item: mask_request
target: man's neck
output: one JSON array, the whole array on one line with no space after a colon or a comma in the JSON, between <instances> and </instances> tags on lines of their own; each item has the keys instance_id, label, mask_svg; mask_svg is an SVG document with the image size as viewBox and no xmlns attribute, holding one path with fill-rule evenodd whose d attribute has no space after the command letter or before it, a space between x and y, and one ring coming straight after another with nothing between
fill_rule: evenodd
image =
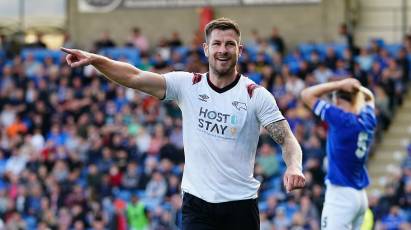
<instances>
[{"instance_id":1,"label":"man's neck","mask_svg":"<svg viewBox=\"0 0 411 230\"><path fill-rule=\"evenodd\" d=\"M219 88L223 88L229 85L236 80L238 73L236 70L231 73L224 75L217 75L217 74L212 72L211 70L209 73L209 79L211 83L215 86Z\"/></svg>"}]
</instances>

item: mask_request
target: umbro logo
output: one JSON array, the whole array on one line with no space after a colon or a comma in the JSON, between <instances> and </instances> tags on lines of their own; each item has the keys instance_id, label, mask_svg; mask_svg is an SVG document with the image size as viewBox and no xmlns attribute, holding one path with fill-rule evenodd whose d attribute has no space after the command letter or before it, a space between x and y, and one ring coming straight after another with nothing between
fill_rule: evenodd
<instances>
[{"instance_id":1,"label":"umbro logo","mask_svg":"<svg viewBox=\"0 0 411 230\"><path fill-rule=\"evenodd\" d=\"M198 99L202 101L207 102L207 101L209 98L209 96L205 94L201 94L201 96L200 94Z\"/></svg>"},{"instance_id":2,"label":"umbro logo","mask_svg":"<svg viewBox=\"0 0 411 230\"><path fill-rule=\"evenodd\" d=\"M240 111L242 109L245 111L247 111L247 105L245 103L236 101L233 101L232 104L236 109Z\"/></svg>"}]
</instances>

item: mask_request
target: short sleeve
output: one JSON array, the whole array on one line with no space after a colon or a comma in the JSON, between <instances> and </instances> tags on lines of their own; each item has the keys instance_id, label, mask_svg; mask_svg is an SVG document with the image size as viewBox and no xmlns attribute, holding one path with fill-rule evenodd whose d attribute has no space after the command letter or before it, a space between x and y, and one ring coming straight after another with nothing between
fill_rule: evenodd
<instances>
[{"instance_id":1,"label":"short sleeve","mask_svg":"<svg viewBox=\"0 0 411 230\"><path fill-rule=\"evenodd\" d=\"M359 123L363 126L365 130L369 130L370 131L374 130L377 124L377 119L376 117L374 108L368 105L367 105L362 108L362 109L359 116Z\"/></svg>"},{"instance_id":2,"label":"short sleeve","mask_svg":"<svg viewBox=\"0 0 411 230\"><path fill-rule=\"evenodd\" d=\"M285 119L278 107L276 101L274 97L269 91L262 87L258 87L255 91L254 99L256 104L256 112L257 118L262 126L264 127L269 124L273 122L276 122Z\"/></svg>"},{"instance_id":3,"label":"short sleeve","mask_svg":"<svg viewBox=\"0 0 411 230\"><path fill-rule=\"evenodd\" d=\"M162 100L180 100L182 91L183 85L185 81L183 79L190 73L184 72L170 72L162 75L165 77L166 83L166 89L165 98Z\"/></svg>"},{"instance_id":4,"label":"short sleeve","mask_svg":"<svg viewBox=\"0 0 411 230\"><path fill-rule=\"evenodd\" d=\"M343 125L347 125L351 124L352 121L355 121L355 115L344 111L336 106L324 100L319 99L314 105L313 110L314 114L321 118L321 120L322 120L333 126Z\"/></svg>"}]
</instances>

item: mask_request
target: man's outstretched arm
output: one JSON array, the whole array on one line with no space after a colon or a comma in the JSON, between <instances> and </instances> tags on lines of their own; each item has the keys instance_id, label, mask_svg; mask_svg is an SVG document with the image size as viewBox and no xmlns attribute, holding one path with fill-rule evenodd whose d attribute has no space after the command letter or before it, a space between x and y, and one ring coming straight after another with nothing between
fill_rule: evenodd
<instances>
[{"instance_id":1,"label":"man's outstretched arm","mask_svg":"<svg viewBox=\"0 0 411 230\"><path fill-rule=\"evenodd\" d=\"M166 90L166 85L164 77L162 75L155 73L141 70L127 63L116 61L103 56L76 49L61 48L62 51L68 54L66 57L67 64L73 68L91 64L104 75L108 79L120 85L138 90L146 93L158 98L163 98Z\"/></svg>"},{"instance_id":2,"label":"man's outstretched arm","mask_svg":"<svg viewBox=\"0 0 411 230\"><path fill-rule=\"evenodd\" d=\"M305 178L302 172L302 151L300 146L298 142L292 132L287 121L285 120L278 121L268 124L265 128L273 139L277 143L281 146L283 154L283 158L287 166L283 181L287 192L291 191L295 189L303 188L305 184Z\"/></svg>"}]
</instances>

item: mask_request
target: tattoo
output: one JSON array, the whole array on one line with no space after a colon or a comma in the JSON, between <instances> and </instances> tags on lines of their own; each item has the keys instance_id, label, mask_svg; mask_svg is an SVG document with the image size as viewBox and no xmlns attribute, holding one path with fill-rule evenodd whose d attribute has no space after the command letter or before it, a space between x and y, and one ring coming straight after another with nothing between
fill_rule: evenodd
<instances>
[{"instance_id":1,"label":"tattoo","mask_svg":"<svg viewBox=\"0 0 411 230\"><path fill-rule=\"evenodd\" d=\"M288 168L289 167L295 167L301 171L302 165L302 153L301 148L299 144L290 129L288 122L285 120L275 122L271 123L265 127L268 132L275 142L281 145L283 158Z\"/></svg>"},{"instance_id":2,"label":"tattoo","mask_svg":"<svg viewBox=\"0 0 411 230\"><path fill-rule=\"evenodd\" d=\"M281 145L283 145L285 139L288 134L290 128L286 120L283 120L275 122L269 124L265 127L268 132L275 142Z\"/></svg>"}]
</instances>

